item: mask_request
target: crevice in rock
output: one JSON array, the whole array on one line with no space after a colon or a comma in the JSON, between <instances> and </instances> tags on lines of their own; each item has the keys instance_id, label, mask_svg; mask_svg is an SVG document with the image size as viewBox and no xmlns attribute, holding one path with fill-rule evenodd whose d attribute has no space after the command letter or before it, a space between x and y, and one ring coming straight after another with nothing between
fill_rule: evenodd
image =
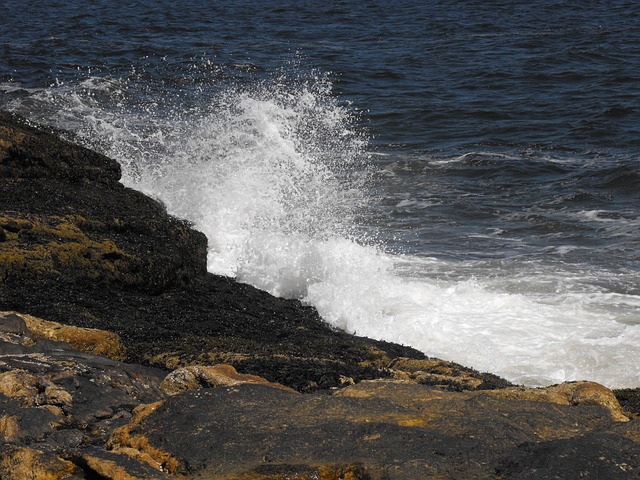
<instances>
[{"instance_id":1,"label":"crevice in rock","mask_svg":"<svg viewBox=\"0 0 640 480\"><path fill-rule=\"evenodd\" d=\"M84 480L113 480L109 477L104 476L89 466L87 461L81 457L77 456L71 456L69 457L63 457L67 460L71 462L83 471L84 475Z\"/></svg>"}]
</instances>

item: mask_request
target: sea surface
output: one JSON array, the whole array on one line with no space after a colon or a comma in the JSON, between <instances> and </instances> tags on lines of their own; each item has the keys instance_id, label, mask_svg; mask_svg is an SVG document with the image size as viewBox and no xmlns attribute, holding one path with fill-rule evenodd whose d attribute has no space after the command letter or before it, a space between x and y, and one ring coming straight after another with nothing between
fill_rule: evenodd
<instances>
[{"instance_id":1,"label":"sea surface","mask_svg":"<svg viewBox=\"0 0 640 480\"><path fill-rule=\"evenodd\" d=\"M612 0L415 1L248 1L2 0L0 20L0 107L72 132L74 140L117 159L123 166L123 183L160 199L171 213L190 221L209 237L209 271L237 278L280 296L298 298L316 307L327 322L354 333L415 346L429 355L451 360L528 385L544 385L586 378L613 387L640 387L640 2Z\"/></svg>"}]
</instances>

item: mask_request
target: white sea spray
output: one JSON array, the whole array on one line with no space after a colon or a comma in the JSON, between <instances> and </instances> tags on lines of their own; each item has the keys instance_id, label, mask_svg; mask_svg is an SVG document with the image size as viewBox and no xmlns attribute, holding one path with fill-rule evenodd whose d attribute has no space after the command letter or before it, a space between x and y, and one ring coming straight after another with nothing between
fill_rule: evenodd
<instances>
[{"instance_id":1,"label":"white sea spray","mask_svg":"<svg viewBox=\"0 0 640 480\"><path fill-rule=\"evenodd\" d=\"M73 131L87 144L121 161L124 183L160 199L174 215L189 220L209 238L209 271L232 276L279 296L298 298L316 307L325 320L347 331L414 346L431 355L440 356L529 385L542 385L585 378L618 387L637 386L640 368L635 360L640 342L637 295L621 293L613 294L596 285L606 272L577 272L565 266L509 261L500 264L393 254L359 225L358 218L367 215L375 201L368 189L371 174L367 138L356 124L352 108L334 96L329 79L321 74L303 79L281 75L250 86L230 85L181 105L181 100L150 99L137 103L129 92L131 80L92 77L73 85L56 85L30 93L15 106L39 113L37 119ZM404 200L402 208L427 208L429 204ZM571 250L567 245L556 249L559 256ZM598 219L598 212L585 212L586 217ZM606 221L607 229L619 225Z\"/></svg>"}]
</instances>

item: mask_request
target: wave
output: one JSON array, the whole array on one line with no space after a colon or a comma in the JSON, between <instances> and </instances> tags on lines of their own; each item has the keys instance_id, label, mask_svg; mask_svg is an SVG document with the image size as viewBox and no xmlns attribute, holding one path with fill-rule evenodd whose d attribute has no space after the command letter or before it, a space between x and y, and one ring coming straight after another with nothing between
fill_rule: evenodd
<instances>
[{"instance_id":1,"label":"wave","mask_svg":"<svg viewBox=\"0 0 640 480\"><path fill-rule=\"evenodd\" d=\"M314 306L329 323L353 333L411 345L427 353L501 375L519 384L542 385L583 378L618 387L637 386L640 368L635 360L640 342L640 327L637 322L638 296L598 288L593 278L605 278L609 273L544 266L528 260L457 261L393 253L379 240L386 236L384 218L378 226L366 226L376 201L372 178L376 173L375 159L369 155L369 140L351 106L335 97L327 75L280 72L249 84L233 82L206 90L200 85L184 93L153 97L148 86L126 78L91 77L74 84L60 84L12 98L10 107L36 120L73 131L83 143L119 160L123 167L123 182L161 200L172 214L189 220L209 238L208 270L252 284L275 295L298 298ZM474 157L462 156L457 162L470 163Z\"/></svg>"}]
</instances>

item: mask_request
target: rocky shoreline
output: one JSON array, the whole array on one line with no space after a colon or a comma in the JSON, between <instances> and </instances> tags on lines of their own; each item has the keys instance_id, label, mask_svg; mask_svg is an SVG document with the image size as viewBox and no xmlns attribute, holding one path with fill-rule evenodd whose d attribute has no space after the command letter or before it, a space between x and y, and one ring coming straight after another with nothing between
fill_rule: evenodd
<instances>
[{"instance_id":1,"label":"rocky shoreline","mask_svg":"<svg viewBox=\"0 0 640 480\"><path fill-rule=\"evenodd\" d=\"M506 478L637 478L640 473L639 390L612 391L591 382L573 382L543 389L521 388L493 375L429 357L411 348L347 334L325 324L314 309L293 300L279 299L252 287L206 272L206 237L168 214L160 203L122 185L117 162L65 140L70 134L31 127L24 120L0 111L0 389L1 417L0 478L111 479L150 478L325 479Z\"/></svg>"}]
</instances>

